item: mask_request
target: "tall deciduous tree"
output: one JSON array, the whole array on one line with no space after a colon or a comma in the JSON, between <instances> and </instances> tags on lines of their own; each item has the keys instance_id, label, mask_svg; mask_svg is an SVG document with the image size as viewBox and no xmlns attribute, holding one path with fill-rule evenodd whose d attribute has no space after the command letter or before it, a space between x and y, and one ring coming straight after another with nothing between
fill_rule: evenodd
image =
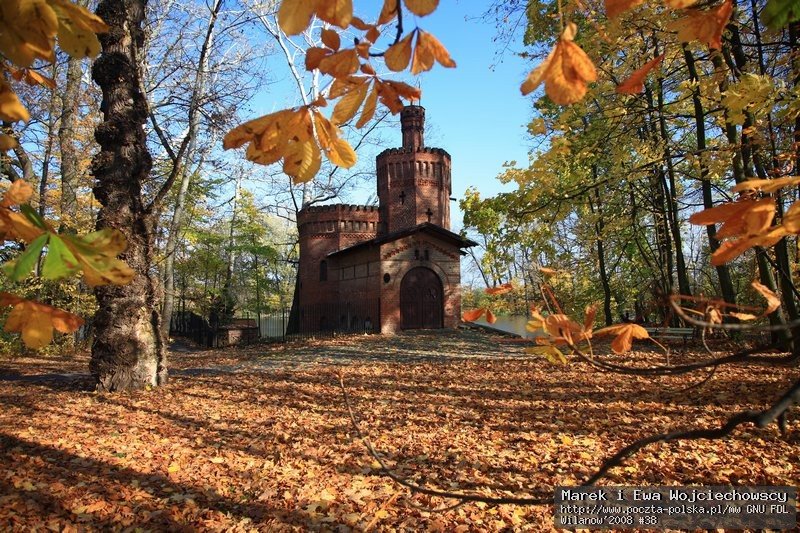
<instances>
[{"instance_id":1,"label":"tall deciduous tree","mask_svg":"<svg viewBox=\"0 0 800 533\"><path fill-rule=\"evenodd\" d=\"M95 333L90 368L100 390L109 391L135 389L164 384L167 378L166 351L161 333L160 294L153 266L155 217L142 196L142 185L149 177L153 161L147 148L144 124L147 119L147 108L145 98L141 91L141 51L144 40L142 25L147 0L102 0L96 12L112 29L101 37L102 53L93 65L92 76L102 91L103 122L97 127L95 135L101 149L93 160L92 171L96 181L94 192L102 207L98 215L98 228L111 227L121 231L129 242L123 257L136 274L131 283L125 286L99 287L95 293L100 307L94 319Z\"/></svg>"}]
</instances>

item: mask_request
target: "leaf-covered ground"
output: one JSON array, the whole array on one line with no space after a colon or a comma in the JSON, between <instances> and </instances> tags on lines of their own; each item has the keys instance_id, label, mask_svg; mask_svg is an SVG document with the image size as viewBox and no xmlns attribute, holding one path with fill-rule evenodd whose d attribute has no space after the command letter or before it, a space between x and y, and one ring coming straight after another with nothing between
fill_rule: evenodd
<instances>
[{"instance_id":1,"label":"leaf-covered ground","mask_svg":"<svg viewBox=\"0 0 800 533\"><path fill-rule=\"evenodd\" d=\"M525 357L522 343L470 331L355 337L295 345L260 346L239 350L173 353L171 383L163 389L108 396L84 391L86 356L69 359L18 358L0 363L0 530L48 529L54 531L103 529L185 530L482 531L548 530L553 528L552 508L468 504L445 512L429 511L452 502L412 495L383 476L352 429L337 381L341 369L363 430L399 473L418 482L448 490L473 490L495 495L551 494L553 485L578 483L619 447L643 435L689 426L713 427L733 411L764 407L800 375L800 370L760 366L722 368L705 387L682 390L704 376L649 379L601 373L579 363L557 368L542 360ZM743 428L723 442L681 442L651 446L623 467L614 469L604 484L668 485L699 484L797 485L800 474L800 418L795 411L789 418L788 436L782 438L777 428ZM662 359L656 353L639 352L627 358L641 362ZM684 360L707 357L687 350Z\"/></svg>"}]
</instances>

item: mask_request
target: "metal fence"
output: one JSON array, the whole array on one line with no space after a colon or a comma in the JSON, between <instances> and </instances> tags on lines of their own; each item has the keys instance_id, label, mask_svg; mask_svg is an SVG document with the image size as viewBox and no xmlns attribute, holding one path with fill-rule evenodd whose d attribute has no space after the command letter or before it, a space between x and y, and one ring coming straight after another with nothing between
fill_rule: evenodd
<instances>
[{"instance_id":1,"label":"metal fence","mask_svg":"<svg viewBox=\"0 0 800 533\"><path fill-rule=\"evenodd\" d=\"M256 316L248 315L235 319L233 324L223 324L213 328L207 319L195 313L187 311L173 313L170 325L171 335L186 337L203 347L215 348L229 345L234 337L230 331L238 328L251 330L257 326L259 338L266 341L281 342L298 339L323 338L347 334L361 334L376 333L380 331L380 308L379 299L362 301L301 306L294 331L289 330L290 309L286 308ZM251 342L252 335L236 337Z\"/></svg>"}]
</instances>

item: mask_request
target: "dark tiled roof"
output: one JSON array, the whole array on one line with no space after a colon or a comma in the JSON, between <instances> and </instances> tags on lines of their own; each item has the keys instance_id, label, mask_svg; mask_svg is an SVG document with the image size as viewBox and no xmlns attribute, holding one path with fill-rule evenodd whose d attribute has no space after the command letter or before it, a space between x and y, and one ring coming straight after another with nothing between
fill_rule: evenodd
<instances>
[{"instance_id":1,"label":"dark tiled roof","mask_svg":"<svg viewBox=\"0 0 800 533\"><path fill-rule=\"evenodd\" d=\"M327 257L340 256L367 247L376 246L418 233L428 233L436 236L461 248L476 246L478 243L429 222L425 222L418 225L361 242L346 248L329 253Z\"/></svg>"}]
</instances>

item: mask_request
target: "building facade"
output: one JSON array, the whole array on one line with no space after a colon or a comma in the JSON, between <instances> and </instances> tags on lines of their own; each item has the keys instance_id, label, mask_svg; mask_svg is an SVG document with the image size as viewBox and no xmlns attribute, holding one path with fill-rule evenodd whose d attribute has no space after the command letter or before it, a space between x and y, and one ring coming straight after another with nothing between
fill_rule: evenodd
<instances>
[{"instance_id":1,"label":"building facade","mask_svg":"<svg viewBox=\"0 0 800 533\"><path fill-rule=\"evenodd\" d=\"M476 244L450 231L451 157L444 149L424 147L424 107L407 105L401 112L402 147L385 150L375 158L379 206L343 205L324 205L304 208L298 214L300 246L299 279L300 327L307 331L331 329L378 329L383 333L393 333L403 329L455 328L460 320L460 260L463 249Z\"/></svg>"}]
</instances>

